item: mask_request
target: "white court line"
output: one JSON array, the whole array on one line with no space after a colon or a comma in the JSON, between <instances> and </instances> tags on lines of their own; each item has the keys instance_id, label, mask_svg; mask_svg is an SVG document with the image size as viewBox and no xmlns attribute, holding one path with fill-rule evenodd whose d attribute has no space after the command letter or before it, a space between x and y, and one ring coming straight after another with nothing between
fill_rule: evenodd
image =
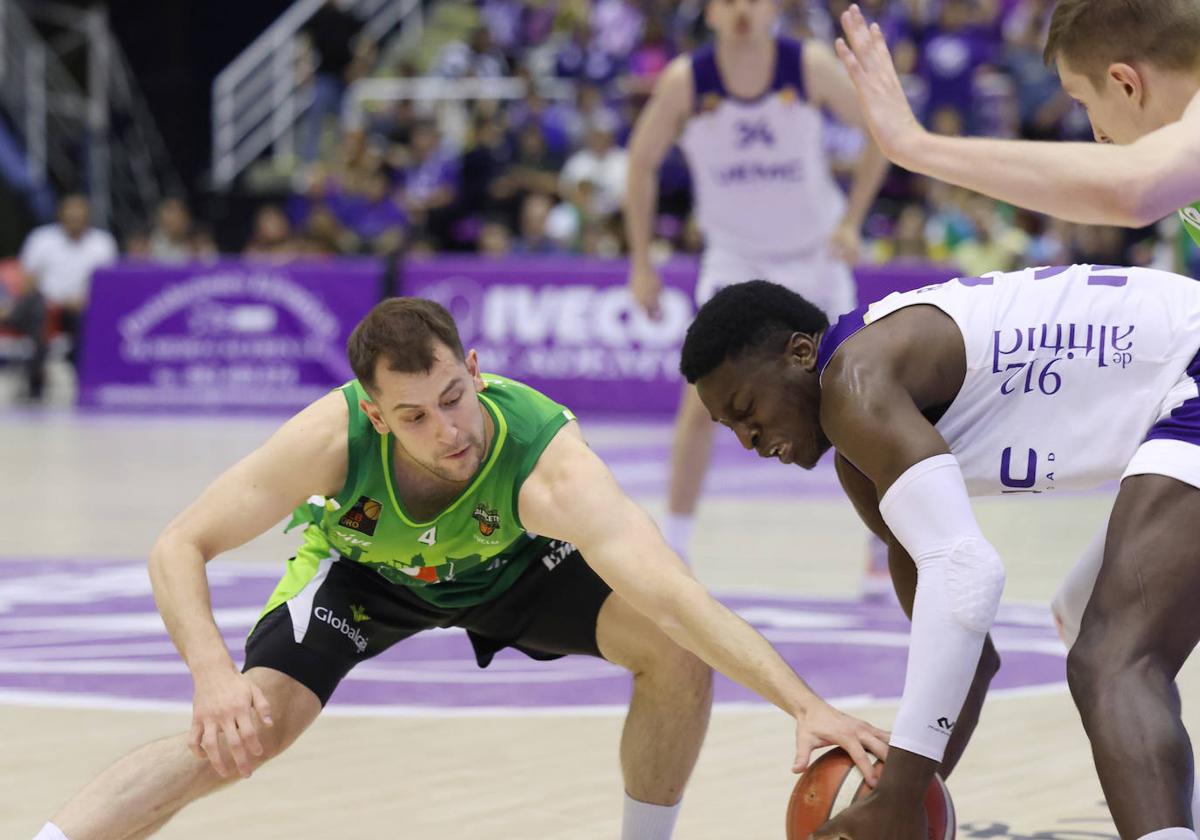
<instances>
[{"instance_id":1,"label":"white court line","mask_svg":"<svg viewBox=\"0 0 1200 840\"><path fill-rule=\"evenodd\" d=\"M527 707L483 706L464 708L448 708L420 705L375 706L337 703L335 699L321 714L336 717L479 718L562 717L586 717L623 716L627 710L627 705L605 704L582 706L531 706ZM191 702L135 699L99 694L78 694L66 695L50 692L15 689L0 689L0 705L114 711L157 711L191 715ZM1066 681L1039 686L996 689L988 693L989 700L1014 699L1068 693ZM782 714L777 708L765 701L731 701L714 703L714 712L722 714ZM841 709L857 709L872 705L898 705L900 697L876 697L869 695L854 695L846 697L827 698L829 703Z\"/></svg>"}]
</instances>

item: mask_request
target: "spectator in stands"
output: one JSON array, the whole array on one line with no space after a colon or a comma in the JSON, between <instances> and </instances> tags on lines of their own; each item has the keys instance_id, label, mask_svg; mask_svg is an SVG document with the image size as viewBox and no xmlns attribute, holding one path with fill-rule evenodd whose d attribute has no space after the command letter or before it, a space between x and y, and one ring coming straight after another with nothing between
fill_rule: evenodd
<instances>
[{"instance_id":1,"label":"spectator in stands","mask_svg":"<svg viewBox=\"0 0 1200 840\"><path fill-rule=\"evenodd\" d=\"M11 324L33 338L36 348L28 373L28 396L33 400L40 400L43 394L45 353L44 314L39 321L39 305L32 297L39 297L56 316L59 329L70 339L69 360L78 372L81 320L88 300L92 275L96 269L115 263L118 257L117 243L109 232L90 226L90 205L84 196L73 193L60 201L57 223L36 228L26 239L19 256L20 267L28 279L20 305L8 316L21 322Z\"/></svg>"},{"instance_id":2,"label":"spectator in stands","mask_svg":"<svg viewBox=\"0 0 1200 840\"><path fill-rule=\"evenodd\" d=\"M502 257L512 253L513 245L511 232L501 219L489 219L482 224L478 238L477 249L479 254L490 257Z\"/></svg>"},{"instance_id":3,"label":"spectator in stands","mask_svg":"<svg viewBox=\"0 0 1200 840\"><path fill-rule=\"evenodd\" d=\"M920 63L923 75L929 83L929 109L934 112L948 105L966 118L968 131L974 130L974 76L979 67L993 58L997 45L976 27L972 26L972 9L969 0L945 0L941 7L938 23L926 32L922 43Z\"/></svg>"},{"instance_id":4,"label":"spectator in stands","mask_svg":"<svg viewBox=\"0 0 1200 840\"><path fill-rule=\"evenodd\" d=\"M342 99L347 85L362 75L374 61L374 44L362 34L363 22L346 8L347 4L338 0L327 0L302 29L315 53L313 75L314 100L308 114L303 137L301 154L304 163L312 163L318 158L321 132L325 118L340 115Z\"/></svg>"},{"instance_id":5,"label":"spectator in stands","mask_svg":"<svg viewBox=\"0 0 1200 840\"><path fill-rule=\"evenodd\" d=\"M514 247L516 253L532 255L556 254L564 249L547 232L547 219L553 206L552 199L543 194L533 193L526 197L521 207L520 224L520 236Z\"/></svg>"},{"instance_id":6,"label":"spectator in stands","mask_svg":"<svg viewBox=\"0 0 1200 840\"><path fill-rule=\"evenodd\" d=\"M125 237L121 250L124 259L134 261L146 261L152 259L151 232L149 228L143 227L137 227L130 231Z\"/></svg>"},{"instance_id":7,"label":"spectator in stands","mask_svg":"<svg viewBox=\"0 0 1200 840\"><path fill-rule=\"evenodd\" d=\"M198 224L193 227L191 238L191 243L192 258L201 262L211 263L219 259L220 253L213 230L208 224Z\"/></svg>"},{"instance_id":8,"label":"spectator in stands","mask_svg":"<svg viewBox=\"0 0 1200 840\"><path fill-rule=\"evenodd\" d=\"M611 117L598 117L589 125L585 146L569 158L562 171L560 181L560 193L570 201L583 181L591 181L597 188L587 207L590 214L601 218L619 212L623 200L628 163L626 151L615 145L613 134L615 126Z\"/></svg>"},{"instance_id":9,"label":"spectator in stands","mask_svg":"<svg viewBox=\"0 0 1200 840\"><path fill-rule=\"evenodd\" d=\"M411 160L401 176L403 204L411 225L430 237L436 244L447 242L453 207L458 194L460 170L458 160L440 148L440 139L436 125L430 121L422 121L415 125L412 133Z\"/></svg>"},{"instance_id":10,"label":"spectator in stands","mask_svg":"<svg viewBox=\"0 0 1200 840\"><path fill-rule=\"evenodd\" d=\"M493 199L515 221L519 215L521 205L529 194L538 193L549 195L557 192L561 161L547 149L541 127L535 123L528 123L518 132L515 159L506 171L493 181L489 189Z\"/></svg>"},{"instance_id":11,"label":"spectator in stands","mask_svg":"<svg viewBox=\"0 0 1200 840\"><path fill-rule=\"evenodd\" d=\"M624 80L624 89L633 94L649 94L657 77L671 60L674 54L661 18L655 16L647 17L644 33L634 48L628 59L628 71Z\"/></svg>"},{"instance_id":12,"label":"spectator in stands","mask_svg":"<svg viewBox=\"0 0 1200 840\"><path fill-rule=\"evenodd\" d=\"M474 119L470 149L462 157L460 206L463 216L481 218L486 215L494 202L492 186L514 159L513 151L505 135L504 123L502 117L477 114Z\"/></svg>"},{"instance_id":13,"label":"spectator in stands","mask_svg":"<svg viewBox=\"0 0 1200 840\"><path fill-rule=\"evenodd\" d=\"M435 75L456 79L472 77L483 78L501 78L509 75L508 62L503 52L493 44L490 31L486 26L479 26L471 31L467 41L452 40L443 47L434 64Z\"/></svg>"},{"instance_id":14,"label":"spectator in stands","mask_svg":"<svg viewBox=\"0 0 1200 840\"><path fill-rule=\"evenodd\" d=\"M576 85L575 109L567 115L566 126L572 148L578 148L584 144L588 127L593 122L599 120L608 120L614 125L619 125L620 121L616 111L605 102L603 88L591 83L581 82Z\"/></svg>"},{"instance_id":15,"label":"spectator in stands","mask_svg":"<svg viewBox=\"0 0 1200 840\"><path fill-rule=\"evenodd\" d=\"M190 212L181 198L171 197L161 202L156 214L156 224L151 236L150 247L151 257L156 261L166 263L181 263L189 261L193 255L191 239L192 221Z\"/></svg>"},{"instance_id":16,"label":"spectator in stands","mask_svg":"<svg viewBox=\"0 0 1200 840\"><path fill-rule=\"evenodd\" d=\"M358 238L368 252L378 255L389 255L399 252L405 242L408 219L404 209L396 199L395 191L386 173L381 168L367 178L364 191L350 207L344 220L347 226Z\"/></svg>"},{"instance_id":17,"label":"spectator in stands","mask_svg":"<svg viewBox=\"0 0 1200 840\"><path fill-rule=\"evenodd\" d=\"M291 225L286 215L278 205L269 204L261 207L256 211L251 235L243 251L243 256L254 258L271 257L279 258L292 256L296 253L297 247L292 235Z\"/></svg>"}]
</instances>

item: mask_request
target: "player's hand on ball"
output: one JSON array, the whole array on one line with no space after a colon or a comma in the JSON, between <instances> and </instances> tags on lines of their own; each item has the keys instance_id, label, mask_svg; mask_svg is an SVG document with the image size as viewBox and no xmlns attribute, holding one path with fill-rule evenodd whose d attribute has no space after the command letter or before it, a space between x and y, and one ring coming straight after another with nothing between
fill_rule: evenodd
<instances>
[{"instance_id":1,"label":"player's hand on ball","mask_svg":"<svg viewBox=\"0 0 1200 840\"><path fill-rule=\"evenodd\" d=\"M861 111L874 138L884 155L897 164L905 166L906 150L921 142L925 130L915 118L896 72L890 52L878 24L868 25L857 5L852 6L840 16L845 38L836 39L835 49L856 88Z\"/></svg>"},{"instance_id":2,"label":"player's hand on ball","mask_svg":"<svg viewBox=\"0 0 1200 840\"><path fill-rule=\"evenodd\" d=\"M635 261L631 267L630 280L630 290L638 304L652 319L657 319L661 316L660 299L662 288L662 281L654 267L647 262L639 262Z\"/></svg>"},{"instance_id":3,"label":"player's hand on ball","mask_svg":"<svg viewBox=\"0 0 1200 840\"><path fill-rule=\"evenodd\" d=\"M823 702L796 717L796 757L792 768L795 773L803 772L808 766L812 751L827 746L840 746L849 754L869 785L875 786L879 772L873 765L870 754L885 760L888 749L888 733L864 721L843 713Z\"/></svg>"},{"instance_id":4,"label":"player's hand on ball","mask_svg":"<svg viewBox=\"0 0 1200 840\"><path fill-rule=\"evenodd\" d=\"M850 806L821 826L813 833L812 840L836 840L841 837L850 840L926 840L928 833L925 814L920 802L915 803L902 799L892 798L876 789L861 801Z\"/></svg>"},{"instance_id":5,"label":"player's hand on ball","mask_svg":"<svg viewBox=\"0 0 1200 840\"><path fill-rule=\"evenodd\" d=\"M269 705L261 689L241 672L231 669L196 676L193 706L193 720L188 739L188 747L199 759L207 759L220 777L226 778L230 773L220 749L221 738L225 741L238 773L244 777L249 777L253 768L252 757L262 756L264 751L258 736L256 718L269 727L273 725Z\"/></svg>"}]
</instances>

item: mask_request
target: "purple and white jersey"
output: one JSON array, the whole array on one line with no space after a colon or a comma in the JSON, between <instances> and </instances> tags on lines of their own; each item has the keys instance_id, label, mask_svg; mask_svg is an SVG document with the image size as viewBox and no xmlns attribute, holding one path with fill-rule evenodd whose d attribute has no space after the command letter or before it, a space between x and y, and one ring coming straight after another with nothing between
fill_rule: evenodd
<instances>
[{"instance_id":1,"label":"purple and white jersey","mask_svg":"<svg viewBox=\"0 0 1200 840\"><path fill-rule=\"evenodd\" d=\"M962 332L966 354L966 375L958 395L936 426L959 462L971 496L1087 488L1119 479L1139 446L1148 438L1200 443L1200 283L1181 275L1141 268L1077 265L1068 267L1047 267L954 280L905 293L897 293L842 317L822 338L817 365L822 372L840 345L860 329L908 306L933 305L951 317Z\"/></svg>"},{"instance_id":2,"label":"purple and white jersey","mask_svg":"<svg viewBox=\"0 0 1200 840\"><path fill-rule=\"evenodd\" d=\"M694 113L686 123L679 142L688 160L695 187L698 224L708 244L744 257L772 259L800 256L823 248L844 213L845 199L833 178L824 152L822 115L807 99L802 68L802 44L787 38L777 38L774 78L768 90L754 100L739 99L725 91L712 44L693 53Z\"/></svg>"}]
</instances>

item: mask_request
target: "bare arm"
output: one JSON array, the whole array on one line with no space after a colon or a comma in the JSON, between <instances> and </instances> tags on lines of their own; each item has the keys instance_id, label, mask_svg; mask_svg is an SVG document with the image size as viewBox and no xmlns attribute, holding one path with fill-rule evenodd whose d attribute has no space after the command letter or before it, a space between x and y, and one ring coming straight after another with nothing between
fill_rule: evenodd
<instances>
[{"instance_id":1,"label":"bare arm","mask_svg":"<svg viewBox=\"0 0 1200 840\"><path fill-rule=\"evenodd\" d=\"M635 262L648 261L654 214L657 201L657 171L677 137L692 107L692 77L690 59L686 54L673 60L656 83L651 97L638 119L630 139L625 206L625 226L631 259Z\"/></svg>"},{"instance_id":2,"label":"bare arm","mask_svg":"<svg viewBox=\"0 0 1200 840\"><path fill-rule=\"evenodd\" d=\"M246 543L273 526L311 495L335 495L345 477L347 410L343 396L335 391L312 404L284 424L265 444L222 474L187 508L166 527L150 552L149 569L156 602L172 639L196 679L211 671L233 669L233 663L213 618L205 564L219 554Z\"/></svg>"},{"instance_id":3,"label":"bare arm","mask_svg":"<svg viewBox=\"0 0 1200 840\"><path fill-rule=\"evenodd\" d=\"M832 50L822 42L811 40L806 42L803 56L805 77L810 97L815 103L827 108L843 123L865 129L867 125L858 106L854 85ZM859 231L879 191L890 163L868 132L865 147L855 166L843 224Z\"/></svg>"},{"instance_id":4,"label":"bare arm","mask_svg":"<svg viewBox=\"0 0 1200 840\"><path fill-rule=\"evenodd\" d=\"M864 749L884 750L879 731L830 709L792 670L760 634L712 597L664 542L650 517L623 493L602 461L585 445L575 424L569 424L550 442L518 496L522 524L531 531L574 543L592 568L612 587L613 591L660 626L674 640L729 677L741 683L804 723L814 738L798 739L797 766L806 765L809 751L823 743L839 743L851 752L872 778Z\"/></svg>"},{"instance_id":5,"label":"bare arm","mask_svg":"<svg viewBox=\"0 0 1200 840\"><path fill-rule=\"evenodd\" d=\"M1077 223L1144 226L1200 198L1200 93L1193 99L1181 120L1154 131L1130 145L1018 141L939 136L926 132L915 119L903 93L884 39L877 26L868 27L857 9L844 13L842 22L849 45L839 40L837 50L857 89L860 105L883 152L900 166L1020 206Z\"/></svg>"}]
</instances>

